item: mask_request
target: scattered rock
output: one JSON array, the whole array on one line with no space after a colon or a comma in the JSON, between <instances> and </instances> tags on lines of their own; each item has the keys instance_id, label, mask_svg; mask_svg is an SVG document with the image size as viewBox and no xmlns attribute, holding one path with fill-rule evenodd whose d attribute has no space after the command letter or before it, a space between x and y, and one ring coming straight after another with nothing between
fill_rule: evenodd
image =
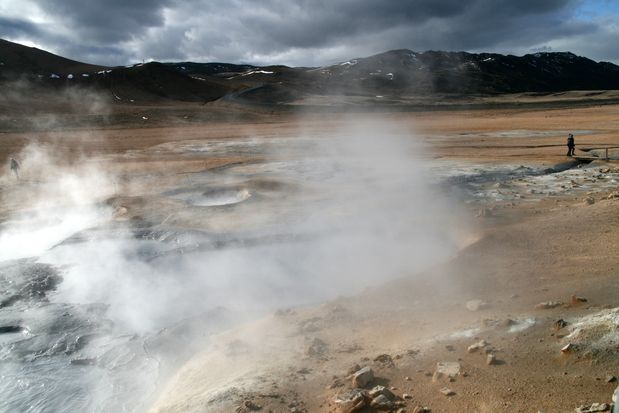
<instances>
[{"instance_id":1,"label":"scattered rock","mask_svg":"<svg viewBox=\"0 0 619 413\"><path fill-rule=\"evenodd\" d=\"M412 413L429 413L430 411L430 409L426 407L417 406L413 408Z\"/></svg>"},{"instance_id":2,"label":"scattered rock","mask_svg":"<svg viewBox=\"0 0 619 413\"><path fill-rule=\"evenodd\" d=\"M250 400L244 400L235 410L236 413L246 413L254 411L260 411L263 407L255 403Z\"/></svg>"},{"instance_id":3,"label":"scattered rock","mask_svg":"<svg viewBox=\"0 0 619 413\"><path fill-rule=\"evenodd\" d=\"M356 387L362 388L366 386L374 380L374 371L369 367L367 366L362 368L353 374L352 381L353 386Z\"/></svg>"},{"instance_id":4,"label":"scattered rock","mask_svg":"<svg viewBox=\"0 0 619 413\"><path fill-rule=\"evenodd\" d=\"M403 380L407 381L411 381L411 378L408 376L407 376L403 378L405 379Z\"/></svg>"},{"instance_id":5,"label":"scattered rock","mask_svg":"<svg viewBox=\"0 0 619 413\"><path fill-rule=\"evenodd\" d=\"M611 193L605 198L609 200L615 199L619 199L619 191L615 191Z\"/></svg>"},{"instance_id":6,"label":"scattered rock","mask_svg":"<svg viewBox=\"0 0 619 413\"><path fill-rule=\"evenodd\" d=\"M563 302L555 301L549 301L545 302L542 302L534 306L535 309L552 309L563 305L564 304Z\"/></svg>"},{"instance_id":7,"label":"scattered rock","mask_svg":"<svg viewBox=\"0 0 619 413\"><path fill-rule=\"evenodd\" d=\"M375 362L380 363L387 367L393 367L395 366L393 360L393 359L390 355L386 354L381 354L374 359Z\"/></svg>"},{"instance_id":8,"label":"scattered rock","mask_svg":"<svg viewBox=\"0 0 619 413\"><path fill-rule=\"evenodd\" d=\"M323 341L317 338L314 338L312 342L310 344L306 349L306 354L309 356L321 356L325 354L327 352L328 348L327 344Z\"/></svg>"},{"instance_id":9,"label":"scattered rock","mask_svg":"<svg viewBox=\"0 0 619 413\"><path fill-rule=\"evenodd\" d=\"M486 364L489 365L494 365L497 363L496 356L493 354L488 354L486 360Z\"/></svg>"},{"instance_id":10,"label":"scattered rock","mask_svg":"<svg viewBox=\"0 0 619 413\"><path fill-rule=\"evenodd\" d=\"M585 198L584 198L583 202L587 205L591 205L595 203L595 199L593 197L589 196Z\"/></svg>"},{"instance_id":11,"label":"scattered rock","mask_svg":"<svg viewBox=\"0 0 619 413\"><path fill-rule=\"evenodd\" d=\"M460 374L461 366L459 362L440 362L438 363L437 364L437 372L441 373L449 377L455 377Z\"/></svg>"},{"instance_id":12,"label":"scattered rock","mask_svg":"<svg viewBox=\"0 0 619 413\"><path fill-rule=\"evenodd\" d=\"M480 340L480 341L474 344L470 345L467 349L467 350L469 353L473 353L479 351L480 349L484 348L489 345L488 344L485 340Z\"/></svg>"},{"instance_id":13,"label":"scattered rock","mask_svg":"<svg viewBox=\"0 0 619 413\"><path fill-rule=\"evenodd\" d=\"M375 398L373 398L372 403L371 401L370 406L378 410L390 410L394 407L394 403L385 396L382 393Z\"/></svg>"},{"instance_id":14,"label":"scattered rock","mask_svg":"<svg viewBox=\"0 0 619 413\"><path fill-rule=\"evenodd\" d=\"M565 328L568 324L565 320L561 319L560 319L556 321L555 320L554 326L556 330L559 330Z\"/></svg>"},{"instance_id":15,"label":"scattered rock","mask_svg":"<svg viewBox=\"0 0 619 413\"><path fill-rule=\"evenodd\" d=\"M381 395L385 396L387 399L391 400L395 399L395 395L388 389L385 386L377 385L367 392L368 396L372 399L374 399Z\"/></svg>"},{"instance_id":16,"label":"scattered rock","mask_svg":"<svg viewBox=\"0 0 619 413\"><path fill-rule=\"evenodd\" d=\"M361 409L366 406L367 401L364 394L362 390L358 389L354 389L349 392L341 395L339 395L335 398L334 402L338 409L339 413L351 413Z\"/></svg>"},{"instance_id":17,"label":"scattered rock","mask_svg":"<svg viewBox=\"0 0 619 413\"><path fill-rule=\"evenodd\" d=\"M451 352L455 351L455 349L453 345L446 345L445 348L446 350Z\"/></svg>"},{"instance_id":18,"label":"scattered rock","mask_svg":"<svg viewBox=\"0 0 619 413\"><path fill-rule=\"evenodd\" d=\"M440 389L440 392L444 395L450 397L448 396L452 396L456 394L453 390L446 387L444 387Z\"/></svg>"},{"instance_id":19,"label":"scattered rock","mask_svg":"<svg viewBox=\"0 0 619 413\"><path fill-rule=\"evenodd\" d=\"M433 376L433 381L436 381L443 377L447 377L451 379L455 379L460 373L461 368L460 363L456 362L438 362L437 365L436 370Z\"/></svg>"},{"instance_id":20,"label":"scattered rock","mask_svg":"<svg viewBox=\"0 0 619 413\"><path fill-rule=\"evenodd\" d=\"M410 394L404 393L402 396L402 398L406 400L408 399L412 399L414 397Z\"/></svg>"},{"instance_id":21,"label":"scattered rock","mask_svg":"<svg viewBox=\"0 0 619 413\"><path fill-rule=\"evenodd\" d=\"M583 297L579 297L574 295L571 296L571 301L570 301L572 306L578 306L582 304L582 303L586 303L588 301L587 299Z\"/></svg>"},{"instance_id":22,"label":"scattered rock","mask_svg":"<svg viewBox=\"0 0 619 413\"><path fill-rule=\"evenodd\" d=\"M616 376L612 375L607 375L606 378L606 382L608 383L612 383L617 381L617 380Z\"/></svg>"},{"instance_id":23,"label":"scattered rock","mask_svg":"<svg viewBox=\"0 0 619 413\"><path fill-rule=\"evenodd\" d=\"M489 306L488 305L485 301L478 299L473 299L475 300L471 300L466 303L466 308L470 311L477 311L485 309Z\"/></svg>"},{"instance_id":24,"label":"scattered rock","mask_svg":"<svg viewBox=\"0 0 619 413\"><path fill-rule=\"evenodd\" d=\"M561 348L561 352L565 354L569 353L574 350L574 345L570 343L568 343L563 347Z\"/></svg>"},{"instance_id":25,"label":"scattered rock","mask_svg":"<svg viewBox=\"0 0 619 413\"><path fill-rule=\"evenodd\" d=\"M609 411L610 409L610 405L605 403L594 403L588 406L580 406L574 410L578 413L587 413L602 412Z\"/></svg>"}]
</instances>

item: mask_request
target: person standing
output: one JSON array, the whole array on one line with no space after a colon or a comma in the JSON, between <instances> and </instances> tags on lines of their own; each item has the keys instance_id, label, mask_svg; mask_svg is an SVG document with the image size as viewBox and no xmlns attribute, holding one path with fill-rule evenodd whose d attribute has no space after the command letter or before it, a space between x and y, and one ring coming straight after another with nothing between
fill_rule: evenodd
<instances>
[{"instance_id":1,"label":"person standing","mask_svg":"<svg viewBox=\"0 0 619 413\"><path fill-rule=\"evenodd\" d=\"M568 150L567 155L568 156L574 156L575 144L574 137L572 133L568 134L567 143Z\"/></svg>"},{"instance_id":2,"label":"person standing","mask_svg":"<svg viewBox=\"0 0 619 413\"><path fill-rule=\"evenodd\" d=\"M20 165L18 161L16 159L12 158L10 160L10 167L11 171L15 174L16 179L19 179L19 173Z\"/></svg>"}]
</instances>

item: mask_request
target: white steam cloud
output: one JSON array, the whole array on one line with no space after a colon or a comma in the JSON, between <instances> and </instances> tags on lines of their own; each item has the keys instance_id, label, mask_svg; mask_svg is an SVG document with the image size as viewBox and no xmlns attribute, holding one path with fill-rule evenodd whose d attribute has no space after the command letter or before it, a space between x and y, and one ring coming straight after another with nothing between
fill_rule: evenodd
<instances>
[{"instance_id":1,"label":"white steam cloud","mask_svg":"<svg viewBox=\"0 0 619 413\"><path fill-rule=\"evenodd\" d=\"M115 334L149 334L222 306L246 317L257 317L273 309L316 303L342 295L349 295L398 277L412 276L450 257L458 248L458 215L431 182L420 143L410 131L398 129L389 124L352 119L331 136L316 136L309 132L296 137L234 141L237 150L258 151L266 162L241 164L193 175L169 188L144 187L140 177L121 189L114 184L118 180L93 160L84 160L68 165L40 148L28 147L20 156L23 177L19 182L7 174L1 179L12 189L4 194L4 202L15 212L0 230L0 258L5 260L31 256L61 269L63 280L51 297L52 303L106 304L106 317L113 321ZM142 222L113 220L114 210L103 201L129 188L146 196ZM160 216L148 202L163 199L174 205L168 219L154 219ZM209 206L209 196L221 202L222 194L243 193L229 205ZM205 140L205 156L214 156L207 150L218 143ZM91 394L101 394L101 389L94 389Z\"/></svg>"}]
</instances>

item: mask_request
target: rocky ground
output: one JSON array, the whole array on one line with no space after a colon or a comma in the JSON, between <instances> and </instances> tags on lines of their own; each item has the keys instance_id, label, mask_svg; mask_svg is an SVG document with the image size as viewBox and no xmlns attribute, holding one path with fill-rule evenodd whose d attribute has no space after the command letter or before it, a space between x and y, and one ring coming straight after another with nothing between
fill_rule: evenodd
<instances>
[{"instance_id":1,"label":"rocky ground","mask_svg":"<svg viewBox=\"0 0 619 413\"><path fill-rule=\"evenodd\" d=\"M619 300L617 292L619 230L619 164L610 160L579 166L563 155L566 132L576 131L577 155L585 149L619 145L616 120L619 105L573 109L463 111L375 115L411 130L421 138L420 151L460 202L457 207L466 223L460 251L449 260L420 273L404 274L396 280L375 283L360 293L349 293L322 304L288 307L215 335L164 384L149 411L153 412L253 411L276 412L362 412L383 411L416 412L529 412L608 411L619 374ZM303 118L279 116L225 123L194 123L168 127L138 123L126 128L6 134L2 146L4 157L18 152L22 144L32 142L55 147L57 152L73 159L94 154L89 162L118 176L115 186L124 189L101 200L113 208L115 220L135 223L152 222L216 232L235 229L243 215L233 209L217 209L221 223L214 227L192 207L181 211L180 201L194 200L192 193L173 191L193 180L194 174L238 167L244 174L272 157L271 153L234 147L236 140L286 138L308 133L325 140L341 122L338 116L312 115ZM38 177L25 175L21 185L4 176L2 183L2 215L7 218L20 209L30 190L41 184ZM243 202L247 188L268 201L282 187L251 179L223 198ZM256 226L272 219L260 214L256 219Z\"/></svg>"}]
</instances>

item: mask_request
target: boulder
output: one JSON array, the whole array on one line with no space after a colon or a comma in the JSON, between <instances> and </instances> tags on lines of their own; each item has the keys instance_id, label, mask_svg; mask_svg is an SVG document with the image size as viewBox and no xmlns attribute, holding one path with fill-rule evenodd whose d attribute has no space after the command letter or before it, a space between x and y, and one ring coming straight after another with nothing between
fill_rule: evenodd
<instances>
[{"instance_id":1,"label":"boulder","mask_svg":"<svg viewBox=\"0 0 619 413\"><path fill-rule=\"evenodd\" d=\"M374 380L374 372L370 367L366 366L354 373L352 379L352 383L353 387L363 388L369 384Z\"/></svg>"}]
</instances>

